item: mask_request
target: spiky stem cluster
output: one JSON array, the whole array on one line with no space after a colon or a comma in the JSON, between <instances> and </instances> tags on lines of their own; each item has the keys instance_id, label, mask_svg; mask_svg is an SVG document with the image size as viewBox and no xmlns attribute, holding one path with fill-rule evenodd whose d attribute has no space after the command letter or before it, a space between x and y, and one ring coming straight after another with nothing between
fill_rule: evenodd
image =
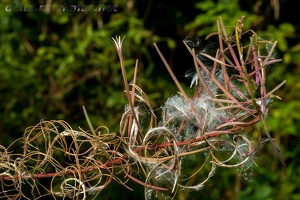
<instances>
[{"instance_id":1,"label":"spiky stem cluster","mask_svg":"<svg viewBox=\"0 0 300 200\"><path fill-rule=\"evenodd\" d=\"M210 35L216 36L217 49L212 53L207 53L204 48L196 51L190 41L185 40L184 44L194 60L194 70L189 74L194 92L192 96L188 96L172 71L156 44L154 46L178 88L180 93L168 98L161 108L161 121L157 122L155 114L150 102L143 90L136 83L138 62L136 62L134 77L132 84L128 83L122 52L122 43L124 38L116 37L113 41L117 50L121 65L126 95L128 102L120 122L120 134L112 133L105 126L94 129L84 108L84 112L91 131L80 130L75 132L65 121L42 121L37 125L26 129L23 139L19 139L8 148L0 146L0 173L1 187L0 198L17 199L23 197L29 199L47 196L78 199L85 199L91 192L95 197L108 186L111 181L116 181L126 187L127 180L131 180L145 187L145 199L157 198L162 199L174 197L179 189L190 189L199 190L214 174L217 167L248 169L254 164L253 155L262 143L269 141L273 147L280 161L284 164L279 152L266 128L265 119L267 115L269 102L274 98L280 98L273 94L284 82L269 92L266 89L266 67L281 60L273 58L273 53L276 43L259 38L253 30L243 31L243 16L235 27L234 35L229 36L220 18L217 23L218 31ZM23 154L14 154L10 152L20 140L23 144ZM148 125L141 124L141 118L147 119ZM25 182L31 189L26 194ZM47 187L42 184L45 179L49 183ZM267 138L262 137L262 133L266 134Z\"/></svg>"}]
</instances>

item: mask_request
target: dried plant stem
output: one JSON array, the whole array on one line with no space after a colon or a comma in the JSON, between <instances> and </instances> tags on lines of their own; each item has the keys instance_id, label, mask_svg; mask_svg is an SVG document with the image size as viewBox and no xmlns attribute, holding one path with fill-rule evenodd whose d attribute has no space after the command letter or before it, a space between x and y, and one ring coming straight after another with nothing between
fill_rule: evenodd
<instances>
[{"instance_id":1,"label":"dried plant stem","mask_svg":"<svg viewBox=\"0 0 300 200\"><path fill-rule=\"evenodd\" d=\"M138 128L138 138L141 143L143 137L142 136L142 130L140 126L139 122L137 118L136 111L135 113L133 102L131 100L129 86L127 78L126 70L125 67L124 62L121 45L122 45L122 41L120 41L120 37L118 42L116 43L120 45L116 45L116 47L120 62L122 74L124 84L126 93L126 95L129 105L130 108L135 121Z\"/></svg>"},{"instance_id":2,"label":"dried plant stem","mask_svg":"<svg viewBox=\"0 0 300 200\"><path fill-rule=\"evenodd\" d=\"M82 106L84 113L86 119L88 123L88 125L91 131L94 136L97 136L94 128L93 127L93 126L90 120L87 112L85 108L85 106ZM110 160L112 159L110 157L104 149L100 141L97 141L101 151L109 161Z\"/></svg>"},{"instance_id":3,"label":"dried plant stem","mask_svg":"<svg viewBox=\"0 0 300 200\"><path fill-rule=\"evenodd\" d=\"M171 68L167 62L159 49L156 44L155 42L154 45L159 55L168 71L172 78L178 88L180 92L183 96L186 101L191 108L191 109L199 121L199 122L203 122L202 120L196 111L190 100L187 95L183 89L181 85L178 81L176 77L172 71Z\"/></svg>"},{"instance_id":4,"label":"dried plant stem","mask_svg":"<svg viewBox=\"0 0 300 200\"><path fill-rule=\"evenodd\" d=\"M213 76L202 62L199 58L196 58L197 62L205 72L213 81L219 88L220 89L225 93L226 97L227 97L233 101L237 104L241 106L242 106L236 98L228 92L224 86ZM190 53L192 56L193 54L193 53L191 49L190 49L186 43L185 41L184 43L186 47Z\"/></svg>"},{"instance_id":5,"label":"dried plant stem","mask_svg":"<svg viewBox=\"0 0 300 200\"><path fill-rule=\"evenodd\" d=\"M133 83L134 86L136 83L136 79L138 67L138 60L136 60L135 68L134 72ZM132 116L130 116L128 127L128 136L130 136L132 126L133 120ZM131 94L131 101L132 107L134 107L135 87L132 87Z\"/></svg>"},{"instance_id":6,"label":"dried plant stem","mask_svg":"<svg viewBox=\"0 0 300 200\"><path fill-rule=\"evenodd\" d=\"M271 136L270 137L270 133L268 132L264 117L262 117L261 121L262 121L264 129L269 140L276 155L279 160L283 166L287 166L286 165L281 155L279 150L276 146Z\"/></svg>"},{"instance_id":7,"label":"dried plant stem","mask_svg":"<svg viewBox=\"0 0 300 200\"><path fill-rule=\"evenodd\" d=\"M247 71L243 57L243 52L241 47L240 38L241 27L240 27L237 25L235 29L236 43L239 54L241 64L243 72L244 78L245 79L247 84L245 84L248 91L251 97L251 99L256 110L260 110L259 109L256 103L253 91L254 91Z\"/></svg>"},{"instance_id":8,"label":"dried plant stem","mask_svg":"<svg viewBox=\"0 0 300 200\"><path fill-rule=\"evenodd\" d=\"M203 78L200 72L196 59L195 49L192 49L192 54L195 68L199 79L204 88L207 92L211 98L215 98L215 96L208 87Z\"/></svg>"}]
</instances>

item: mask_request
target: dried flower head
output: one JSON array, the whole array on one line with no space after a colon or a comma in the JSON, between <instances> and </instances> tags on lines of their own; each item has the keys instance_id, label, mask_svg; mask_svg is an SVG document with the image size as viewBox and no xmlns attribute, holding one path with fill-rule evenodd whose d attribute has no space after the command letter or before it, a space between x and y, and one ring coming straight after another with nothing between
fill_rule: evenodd
<instances>
[{"instance_id":1,"label":"dried flower head","mask_svg":"<svg viewBox=\"0 0 300 200\"><path fill-rule=\"evenodd\" d=\"M111 38L118 52L122 50L122 44L125 37L125 35L121 40L121 36L115 36L115 38L111 37L113 38Z\"/></svg>"}]
</instances>

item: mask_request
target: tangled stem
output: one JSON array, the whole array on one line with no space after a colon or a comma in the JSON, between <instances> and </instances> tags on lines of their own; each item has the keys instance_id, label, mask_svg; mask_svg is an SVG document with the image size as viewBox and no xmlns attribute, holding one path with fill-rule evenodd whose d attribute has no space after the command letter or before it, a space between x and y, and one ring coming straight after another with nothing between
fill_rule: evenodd
<instances>
[{"instance_id":1,"label":"tangled stem","mask_svg":"<svg viewBox=\"0 0 300 200\"><path fill-rule=\"evenodd\" d=\"M138 62L136 62L133 84L128 83L122 52L122 43L124 38L117 37L113 39L119 56L128 104L120 121L120 134L112 133L104 125L94 129L84 107L84 112L90 131L72 129L67 122L60 120L42 121L35 126L26 128L23 138L17 140L7 148L0 146L0 162L1 198L16 199L23 197L29 199L50 196L57 198L85 199L90 193L96 196L113 181L115 181L131 190L126 184L130 180L145 187L145 199L155 198L162 199L167 197L174 198L179 189L189 189L200 190L214 174L217 167L232 168L243 168L243 166L250 166L254 163L253 156L262 143L269 141L273 147L278 158L284 164L283 160L268 131L265 122L268 104L273 97L280 98L272 94L283 85L285 81L269 92L266 91L266 77L265 68L269 65L279 61L272 56L276 43L259 39L253 30L243 32L243 24L244 16L237 23L234 36L228 36L221 19L218 20L218 32L211 34L217 36L218 49L213 54L209 54L202 50L196 52L190 41L185 40L184 44L193 57L195 70L191 84L194 88L194 95L190 98L185 92L156 44L154 46L178 88L180 93L169 98L162 107L162 119L158 124L150 102L143 90L136 84ZM146 114L140 110L146 108L148 123L145 127L141 125L140 118ZM22 142L22 154L13 154L14 145ZM189 163L193 163L193 169L187 174ZM209 59L213 64L206 64L202 58ZM262 48L268 49L267 55L262 54ZM31 191L26 191L25 183L31 187ZM252 34L249 38L244 39L245 33ZM44 186L43 180L48 180L48 187ZM266 133L267 139L262 139L262 133ZM261 130L259 123L263 125Z\"/></svg>"}]
</instances>

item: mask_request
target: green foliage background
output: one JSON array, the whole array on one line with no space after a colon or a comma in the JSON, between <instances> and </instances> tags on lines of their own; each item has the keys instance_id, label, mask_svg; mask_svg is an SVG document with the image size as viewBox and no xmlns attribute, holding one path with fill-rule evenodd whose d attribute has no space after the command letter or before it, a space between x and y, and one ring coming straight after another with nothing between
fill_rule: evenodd
<instances>
[{"instance_id":1,"label":"green foliage background","mask_svg":"<svg viewBox=\"0 0 300 200\"><path fill-rule=\"evenodd\" d=\"M256 1L218 0L187 1L175 4L170 1L134 0L97 1L93 2L81 1L48 1L55 5L71 4L82 5L117 5L116 11L88 12L75 12L18 11L24 5L42 5L47 1L11 1L1 0L0 5L0 122L1 145L7 146L17 138L21 137L25 128L36 124L41 120L64 119L75 129L79 126L83 128L87 127L82 108L85 104L94 126L105 125L113 132L118 132L119 122L126 100L124 96L120 68L116 53L110 38L116 35L126 36L123 46L129 80L132 78L135 61L139 60L138 84L149 95L154 107L158 108L170 95L175 94L177 90L153 48L153 42L157 42L179 79L185 84L184 74L188 69L193 67L192 60L181 41L188 35L203 37L216 30L216 17L221 16L225 25L234 25L242 15L246 16L245 29L252 28L262 37L278 41L277 56L283 58L283 62L268 69L269 75L268 81L269 87L273 88L283 80L287 80L287 84L276 93L283 99L273 103L269 111L268 126L286 161L288 167L282 167L268 144L257 153L256 165L245 174L241 175L233 170L220 169L208 186L198 192L179 192L178 199L296 199L300 199L300 158L299 134L300 104L299 100L300 50L299 34L300 26L297 17L296 3L291 0L260 0ZM134 184L129 185L136 191L132 192L115 183L111 187L103 191L101 199L117 199L121 197L143 199L142 188ZM279 2L280 14L276 19L277 7L271 6ZM7 5L14 6L15 11L6 11Z\"/></svg>"}]
</instances>

